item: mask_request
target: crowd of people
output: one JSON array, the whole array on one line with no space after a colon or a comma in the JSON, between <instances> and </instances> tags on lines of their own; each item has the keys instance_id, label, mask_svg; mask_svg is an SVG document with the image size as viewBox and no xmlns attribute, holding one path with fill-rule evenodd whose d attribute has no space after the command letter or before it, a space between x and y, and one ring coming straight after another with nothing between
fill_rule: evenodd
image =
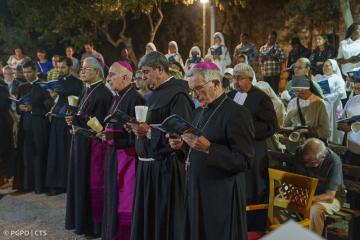
<instances>
[{"instance_id":1,"label":"crowd of people","mask_svg":"<svg viewBox=\"0 0 360 240\"><path fill-rule=\"evenodd\" d=\"M267 202L269 193L268 166L268 150L293 153L296 160L293 172L320 179L312 204L310 229L321 236L323 230L325 213L332 214L340 209L343 199L342 161L360 166L360 133L359 120L344 121L360 115L360 24L354 23L349 27L335 57L335 48L329 44L325 35L317 36L315 50L306 49L297 37L291 41L292 49L287 57L277 39L276 31L269 33L265 44L257 49L247 33L242 33L232 56L226 46L223 33L214 33L213 44L203 56L198 46L191 47L188 57L184 62L176 41L169 41L167 54L161 54L153 43L148 43L137 67L129 58L127 50L122 51L121 58L108 66L103 56L95 50L92 43L85 43L81 59L75 58L73 47L66 47L64 55L53 55L51 61L47 59L45 50L38 50L36 61L25 55L21 47L17 47L3 68L0 84L0 188L40 194L45 193L49 196L66 193L66 210L65 229L72 230L78 235L100 236L104 239L142 240L151 239L247 239L247 233L264 225L263 219L252 213L246 213L246 205ZM193 125L185 131L170 132L160 126L175 115L185 121L179 123ZM346 159L342 159L328 147L329 143L347 145ZM279 87L280 75L287 71L290 77L285 89L281 93ZM289 132L287 145L281 140L283 132ZM256 77L254 66L260 66L260 73Z\"/></svg>"}]
</instances>

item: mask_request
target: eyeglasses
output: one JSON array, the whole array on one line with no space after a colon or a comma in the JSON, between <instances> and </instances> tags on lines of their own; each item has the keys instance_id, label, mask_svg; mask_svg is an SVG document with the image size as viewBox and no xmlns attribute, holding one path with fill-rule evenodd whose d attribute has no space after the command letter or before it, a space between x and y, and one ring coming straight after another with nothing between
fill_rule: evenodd
<instances>
[{"instance_id":1,"label":"eyeglasses","mask_svg":"<svg viewBox=\"0 0 360 240\"><path fill-rule=\"evenodd\" d=\"M193 95L194 94L198 94L205 86L206 85L211 82L213 81L209 81L201 85L197 86L192 89L189 89L191 94Z\"/></svg>"},{"instance_id":2,"label":"eyeglasses","mask_svg":"<svg viewBox=\"0 0 360 240\"><path fill-rule=\"evenodd\" d=\"M234 75L233 78L238 81L240 81L250 79L250 77L246 77L239 75Z\"/></svg>"},{"instance_id":3,"label":"eyeglasses","mask_svg":"<svg viewBox=\"0 0 360 240\"><path fill-rule=\"evenodd\" d=\"M305 69L307 67L305 66L294 66L293 69Z\"/></svg>"},{"instance_id":4,"label":"eyeglasses","mask_svg":"<svg viewBox=\"0 0 360 240\"><path fill-rule=\"evenodd\" d=\"M94 70L94 68L86 67L84 68L80 68L80 72L86 72L84 71Z\"/></svg>"}]
</instances>

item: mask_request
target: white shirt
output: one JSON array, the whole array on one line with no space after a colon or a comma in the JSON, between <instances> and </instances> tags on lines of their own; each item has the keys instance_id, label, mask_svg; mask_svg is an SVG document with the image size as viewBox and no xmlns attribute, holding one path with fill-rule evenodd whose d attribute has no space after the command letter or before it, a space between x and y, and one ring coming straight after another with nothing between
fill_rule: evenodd
<instances>
[{"instance_id":1,"label":"white shirt","mask_svg":"<svg viewBox=\"0 0 360 240\"><path fill-rule=\"evenodd\" d=\"M347 98L345 85L346 85L344 80L334 73L334 74L327 76L329 75L316 75L315 78L316 81L328 80L330 90L330 94L326 94L325 96L326 98L331 97L336 97L340 95L342 100Z\"/></svg>"},{"instance_id":2,"label":"white shirt","mask_svg":"<svg viewBox=\"0 0 360 240\"><path fill-rule=\"evenodd\" d=\"M357 95L350 99L345 106L344 109L346 111L347 117L355 116L356 115L360 115L360 95ZM348 143L348 147L351 152L358 154L360 154L360 132L354 133L356 132L350 131L348 134L348 140L347 138Z\"/></svg>"},{"instance_id":3,"label":"white shirt","mask_svg":"<svg viewBox=\"0 0 360 240\"><path fill-rule=\"evenodd\" d=\"M341 42L339 47L337 59L341 59L341 58L345 59L349 59L351 57L356 56L360 54L360 39L354 41L350 38L349 38L342 41ZM348 72L360 67L360 62L356 63L350 63L342 64L341 69L342 69L342 73L347 76L347 72Z\"/></svg>"},{"instance_id":4,"label":"white shirt","mask_svg":"<svg viewBox=\"0 0 360 240\"><path fill-rule=\"evenodd\" d=\"M247 93L237 92L236 95L235 95L233 100L237 103L241 105L243 105L246 99L248 94Z\"/></svg>"}]
</instances>

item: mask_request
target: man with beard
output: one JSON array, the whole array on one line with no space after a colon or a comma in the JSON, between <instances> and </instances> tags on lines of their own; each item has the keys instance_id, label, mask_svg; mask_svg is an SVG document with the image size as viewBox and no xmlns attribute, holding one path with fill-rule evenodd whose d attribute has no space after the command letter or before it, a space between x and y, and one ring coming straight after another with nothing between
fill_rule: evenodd
<instances>
[{"instance_id":1,"label":"man with beard","mask_svg":"<svg viewBox=\"0 0 360 240\"><path fill-rule=\"evenodd\" d=\"M19 158L17 163L14 184L15 189L27 191L34 191L38 194L44 192L45 188L45 177L49 124L45 116L52 104L52 102L48 92L39 85L40 81L37 77L36 72L36 66L34 62L30 61L23 64L23 71L25 78L28 82L19 86L18 91L18 99L27 95L28 101L21 103L18 107L18 109L21 114L20 123L20 133L18 146L20 150Z\"/></svg>"},{"instance_id":2,"label":"man with beard","mask_svg":"<svg viewBox=\"0 0 360 240\"><path fill-rule=\"evenodd\" d=\"M90 117L96 117L101 123L105 117L112 101L112 94L106 86L105 87L103 69L98 60L92 57L89 57L84 59L80 73L80 78L86 86L85 90L82 95L79 102L77 115L66 117L66 121L68 125L73 125L74 133L71 142L70 156L67 189L67 202L66 211L65 228L69 230L74 228L76 234L99 235L101 227L95 224L93 220L91 206L92 208L90 187L91 171L91 152L94 141L86 134L89 129L87 123ZM83 132L80 128L85 129Z\"/></svg>"},{"instance_id":3,"label":"man with beard","mask_svg":"<svg viewBox=\"0 0 360 240\"><path fill-rule=\"evenodd\" d=\"M148 82L148 86L153 92L147 103L148 109L146 121L139 124L128 123L132 131L137 135L136 146L136 151L139 157L136 175L136 185L131 234L133 240L172 240L183 239L184 205L184 196L185 172L183 160L183 156L179 156L177 152L171 149L164 133L154 128L150 128L149 124L157 124L162 122L166 118L174 114L178 115L185 119L189 120L193 109L193 104L189 94L189 90L186 81L177 80L169 75L169 65L168 61L164 55L156 51L147 54L142 58L139 64L140 69L144 73L144 77Z\"/></svg>"},{"instance_id":4,"label":"man with beard","mask_svg":"<svg viewBox=\"0 0 360 240\"><path fill-rule=\"evenodd\" d=\"M49 190L47 194L50 196L65 192L66 188L68 164L68 160L70 147L70 142L71 136L67 125L64 118L66 113L64 109L68 107L68 97L73 95L78 97L82 93L83 83L72 75L72 62L70 58L61 57L58 64L59 74L59 84L62 89L54 89L54 91L50 91L50 95L55 101L55 105L52 109L50 117L51 121L47 167L46 176L46 185Z\"/></svg>"},{"instance_id":5,"label":"man with beard","mask_svg":"<svg viewBox=\"0 0 360 240\"><path fill-rule=\"evenodd\" d=\"M214 63L204 62L194 66L189 74L188 82L193 95L200 102L200 107L195 110L193 121L193 126L202 132L200 137L190 132L186 132L177 138L168 138L173 149L187 153L186 201L185 235L184 239L191 240L247 240L246 217L246 207L245 176L244 171L250 167L254 151L254 127L250 112L244 107L237 104L225 95L222 88L220 70Z\"/></svg>"},{"instance_id":6,"label":"man with beard","mask_svg":"<svg viewBox=\"0 0 360 240\"><path fill-rule=\"evenodd\" d=\"M103 140L108 144L105 160L104 169L105 182L104 187L104 207L103 224L102 239L110 239L130 240L131 220L133 199L135 188L135 168L136 162L135 141L135 137L124 130L123 126L124 122L120 121L110 121L106 126L105 132L100 135ZM122 111L131 117L135 118L135 106L139 106L144 105L144 100L131 83L133 71L131 65L126 61L118 61L111 65L107 79L113 91L117 93L109 112L108 119L116 118L117 111Z\"/></svg>"}]
</instances>

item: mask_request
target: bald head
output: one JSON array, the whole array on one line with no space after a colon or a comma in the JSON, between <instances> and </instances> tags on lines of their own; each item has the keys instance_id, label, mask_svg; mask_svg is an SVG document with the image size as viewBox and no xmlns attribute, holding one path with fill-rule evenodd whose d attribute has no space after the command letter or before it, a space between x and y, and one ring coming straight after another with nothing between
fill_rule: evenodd
<instances>
[{"instance_id":1,"label":"bald head","mask_svg":"<svg viewBox=\"0 0 360 240\"><path fill-rule=\"evenodd\" d=\"M303 159L305 166L310 167L316 167L325 159L326 155L326 147L323 141L320 140L316 138L311 138L307 140L306 140L302 147L303 151Z\"/></svg>"},{"instance_id":2,"label":"bald head","mask_svg":"<svg viewBox=\"0 0 360 240\"><path fill-rule=\"evenodd\" d=\"M133 73L119 63L115 61L111 66L106 80L108 81L111 87L114 91L120 91L124 89L131 84L132 77Z\"/></svg>"}]
</instances>

